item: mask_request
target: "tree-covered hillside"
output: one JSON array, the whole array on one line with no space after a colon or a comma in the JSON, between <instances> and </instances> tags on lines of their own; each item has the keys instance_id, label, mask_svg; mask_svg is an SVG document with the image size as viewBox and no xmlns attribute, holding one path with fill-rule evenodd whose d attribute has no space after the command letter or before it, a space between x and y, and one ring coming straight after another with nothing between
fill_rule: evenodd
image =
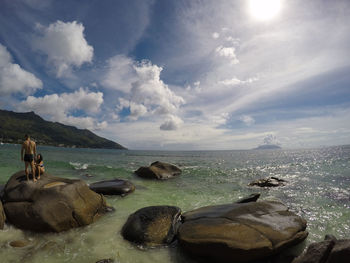
<instances>
[{"instance_id":1,"label":"tree-covered hillside","mask_svg":"<svg viewBox=\"0 0 350 263\"><path fill-rule=\"evenodd\" d=\"M10 111L0 110L0 141L7 143L22 143L25 133L29 134L38 144L46 145L70 147L89 148L123 149L126 149L122 145L98 136L87 129L79 129L75 127L66 125L56 122L46 121L33 112L23 113L17 113Z\"/></svg>"}]
</instances>

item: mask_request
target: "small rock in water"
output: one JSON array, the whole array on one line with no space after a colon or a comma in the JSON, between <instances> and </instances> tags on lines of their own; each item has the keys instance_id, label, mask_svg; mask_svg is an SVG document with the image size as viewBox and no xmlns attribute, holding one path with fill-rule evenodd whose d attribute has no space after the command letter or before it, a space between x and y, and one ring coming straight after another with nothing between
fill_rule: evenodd
<instances>
[{"instance_id":1,"label":"small rock in water","mask_svg":"<svg viewBox=\"0 0 350 263\"><path fill-rule=\"evenodd\" d=\"M14 240L16 241L12 241L8 244L10 244L10 246L18 248L26 247L26 246L30 245L31 242L27 240Z\"/></svg>"},{"instance_id":2,"label":"small rock in water","mask_svg":"<svg viewBox=\"0 0 350 263\"><path fill-rule=\"evenodd\" d=\"M172 178L177 176L181 174L181 169L180 169L174 165L157 161L153 163L148 167L141 167L134 173L143 178L150 179L154 179L163 180Z\"/></svg>"},{"instance_id":3,"label":"small rock in water","mask_svg":"<svg viewBox=\"0 0 350 263\"><path fill-rule=\"evenodd\" d=\"M134 213L130 215L122 229L122 235L125 239L135 243L139 245L154 246L158 246L170 244L174 239L178 229L179 223L180 225L181 209L174 206L150 206L138 210Z\"/></svg>"},{"instance_id":4,"label":"small rock in water","mask_svg":"<svg viewBox=\"0 0 350 263\"><path fill-rule=\"evenodd\" d=\"M260 193L254 193L246 197L242 198L235 202L237 203L241 203L256 202L260 196Z\"/></svg>"},{"instance_id":5,"label":"small rock in water","mask_svg":"<svg viewBox=\"0 0 350 263\"><path fill-rule=\"evenodd\" d=\"M95 262L97 263L114 263L115 262L114 259L108 258L110 259L102 259Z\"/></svg>"},{"instance_id":6,"label":"small rock in water","mask_svg":"<svg viewBox=\"0 0 350 263\"><path fill-rule=\"evenodd\" d=\"M276 187L285 185L286 181L282 179L280 179L276 177L269 177L267 178L259 179L251 182L250 184L249 182L249 186L270 187Z\"/></svg>"},{"instance_id":7,"label":"small rock in water","mask_svg":"<svg viewBox=\"0 0 350 263\"><path fill-rule=\"evenodd\" d=\"M93 183L89 185L90 189L97 193L103 194L106 195L121 195L123 196L127 194L131 193L135 190L135 186L129 181L127 180L117 179L113 179L111 180L107 180Z\"/></svg>"},{"instance_id":8,"label":"small rock in water","mask_svg":"<svg viewBox=\"0 0 350 263\"><path fill-rule=\"evenodd\" d=\"M89 174L85 173L87 174L82 175L88 178L95 177L93 175Z\"/></svg>"}]
</instances>

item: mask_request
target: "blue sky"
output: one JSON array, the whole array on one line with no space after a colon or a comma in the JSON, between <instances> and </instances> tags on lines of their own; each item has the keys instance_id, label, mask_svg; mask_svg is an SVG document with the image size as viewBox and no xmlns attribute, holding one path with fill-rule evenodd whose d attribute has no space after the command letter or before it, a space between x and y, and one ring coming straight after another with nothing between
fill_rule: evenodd
<instances>
[{"instance_id":1,"label":"blue sky","mask_svg":"<svg viewBox=\"0 0 350 263\"><path fill-rule=\"evenodd\" d=\"M33 111L46 119L88 129L133 149L194 150L237 149L250 149L262 144L278 144L286 148L315 147L350 143L350 2L346 0L258 0L263 6L257 6L257 0L186 0L135 0L131 1L93 0L3 0L0 4L0 108L22 112Z\"/></svg>"}]
</instances>

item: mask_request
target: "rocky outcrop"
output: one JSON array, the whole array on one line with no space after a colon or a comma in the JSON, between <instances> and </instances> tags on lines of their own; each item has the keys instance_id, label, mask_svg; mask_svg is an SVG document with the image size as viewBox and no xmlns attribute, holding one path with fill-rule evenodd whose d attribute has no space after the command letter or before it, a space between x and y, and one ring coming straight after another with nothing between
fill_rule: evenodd
<instances>
[{"instance_id":1,"label":"rocky outcrop","mask_svg":"<svg viewBox=\"0 0 350 263\"><path fill-rule=\"evenodd\" d=\"M325 240L320 242L310 244L305 253L304 253L293 261L292 263L345 263L349 262L350 258L350 239L342 240L338 240L333 237L329 238L326 236Z\"/></svg>"},{"instance_id":2,"label":"rocky outcrop","mask_svg":"<svg viewBox=\"0 0 350 263\"><path fill-rule=\"evenodd\" d=\"M259 179L251 182L250 184L249 182L249 186L270 187L276 187L285 185L286 181L282 179L280 179L276 177L269 177L267 178Z\"/></svg>"},{"instance_id":3,"label":"rocky outcrop","mask_svg":"<svg viewBox=\"0 0 350 263\"><path fill-rule=\"evenodd\" d=\"M172 178L177 176L181 174L181 169L180 169L174 165L157 161L157 162L152 163L149 167L141 167L134 173L143 178L152 179L156 179L163 180Z\"/></svg>"},{"instance_id":4,"label":"rocky outcrop","mask_svg":"<svg viewBox=\"0 0 350 263\"><path fill-rule=\"evenodd\" d=\"M178 238L181 247L192 256L212 262L245 262L265 258L277 253L302 241L307 237L308 233L306 230L306 221L297 215L289 211L286 206L279 202L269 201L240 203L203 207L183 214L183 224L179 227Z\"/></svg>"},{"instance_id":5,"label":"rocky outcrop","mask_svg":"<svg viewBox=\"0 0 350 263\"><path fill-rule=\"evenodd\" d=\"M46 173L37 182L27 181L23 170L13 175L6 184L3 198L4 208L8 222L21 229L37 232L61 232L73 228L91 224L105 212L106 205L104 197L90 190L84 181L78 180L74 180L56 177Z\"/></svg>"},{"instance_id":6,"label":"rocky outcrop","mask_svg":"<svg viewBox=\"0 0 350 263\"><path fill-rule=\"evenodd\" d=\"M1 200L0 202L0 229L3 229L6 218L3 207Z\"/></svg>"},{"instance_id":7,"label":"rocky outcrop","mask_svg":"<svg viewBox=\"0 0 350 263\"><path fill-rule=\"evenodd\" d=\"M97 193L103 194L106 195L121 195L123 196L133 192L135 189L135 187L130 181L118 179L114 179L112 180L107 180L93 183L89 185L90 189Z\"/></svg>"},{"instance_id":8,"label":"rocky outcrop","mask_svg":"<svg viewBox=\"0 0 350 263\"><path fill-rule=\"evenodd\" d=\"M153 246L158 246L170 244L173 241L178 229L178 226L180 222L181 212L180 208L173 206L150 206L138 210L134 213L130 215L122 229L122 236L127 240L140 245Z\"/></svg>"}]
</instances>

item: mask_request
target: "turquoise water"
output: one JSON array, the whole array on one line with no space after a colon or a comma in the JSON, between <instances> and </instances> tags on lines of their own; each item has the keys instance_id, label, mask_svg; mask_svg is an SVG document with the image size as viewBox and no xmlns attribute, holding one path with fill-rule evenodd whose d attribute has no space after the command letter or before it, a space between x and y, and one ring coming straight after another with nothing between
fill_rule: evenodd
<instances>
[{"instance_id":1,"label":"turquoise water","mask_svg":"<svg viewBox=\"0 0 350 263\"><path fill-rule=\"evenodd\" d=\"M103 258L113 258L120 263L155 262L173 262L177 263L192 262L175 247L168 248L142 249L136 247L123 239L119 233L129 214L140 208L152 205L178 205L184 212L206 205L229 203L254 192L260 192L263 200L279 200L288 205L290 209L307 220L309 236L305 244L322 240L325 234L332 234L339 238L350 238L350 146L344 146L303 150L228 151L165 152L157 151L127 151L84 149L71 149L39 146L38 150L43 154L47 172L57 176L82 179L89 183L105 179L118 178L131 180L136 186L135 192L125 197L107 197L107 202L116 209L115 213L108 214L92 225L58 234L36 234L22 231L8 225L0 233L0 262L72 262L79 263L94 262ZM133 174L134 170L157 160L176 164L184 171L180 177L166 181L152 181L140 179ZM20 160L20 145L0 145L0 184L4 184L12 174L24 167ZM267 176L276 176L289 182L286 186L272 189L251 188L246 186L250 181ZM27 239L31 244L23 248L13 248L9 244L12 240Z\"/></svg>"}]
</instances>

